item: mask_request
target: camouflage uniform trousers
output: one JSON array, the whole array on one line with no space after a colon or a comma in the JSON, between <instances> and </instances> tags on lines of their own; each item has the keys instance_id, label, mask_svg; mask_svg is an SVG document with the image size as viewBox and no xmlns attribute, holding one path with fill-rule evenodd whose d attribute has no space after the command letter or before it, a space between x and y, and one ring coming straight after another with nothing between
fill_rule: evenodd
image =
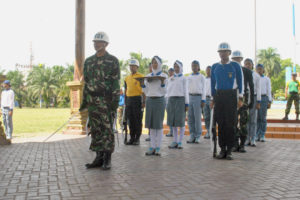
<instances>
[{"instance_id":1,"label":"camouflage uniform trousers","mask_svg":"<svg viewBox=\"0 0 300 200\"><path fill-rule=\"evenodd\" d=\"M245 136L245 138L248 134L247 124L249 120L249 112L248 105L244 104L238 111L239 120L238 124L239 122L239 126L236 136L238 137Z\"/></svg>"},{"instance_id":2,"label":"camouflage uniform trousers","mask_svg":"<svg viewBox=\"0 0 300 200\"><path fill-rule=\"evenodd\" d=\"M294 101L295 109L295 113L298 114L299 114L299 94L297 93L291 93L288 95L288 99L286 108L285 112L287 116L288 115L290 111L293 101Z\"/></svg>"},{"instance_id":3,"label":"camouflage uniform trousers","mask_svg":"<svg viewBox=\"0 0 300 200\"><path fill-rule=\"evenodd\" d=\"M106 101L103 97L93 97L93 103L90 103L88 107L89 123L91 130L90 132L92 140L91 141L90 150L98 152L109 152L113 153L115 144L113 130L114 113L115 113L110 107L111 103Z\"/></svg>"},{"instance_id":4,"label":"camouflage uniform trousers","mask_svg":"<svg viewBox=\"0 0 300 200\"><path fill-rule=\"evenodd\" d=\"M248 104L246 103L244 103L242 107L238 110L238 115L236 128L235 133L235 148L239 149L242 146L244 146L248 133L248 128L247 124L249 120L249 113ZM239 142L240 139L240 144Z\"/></svg>"}]
</instances>

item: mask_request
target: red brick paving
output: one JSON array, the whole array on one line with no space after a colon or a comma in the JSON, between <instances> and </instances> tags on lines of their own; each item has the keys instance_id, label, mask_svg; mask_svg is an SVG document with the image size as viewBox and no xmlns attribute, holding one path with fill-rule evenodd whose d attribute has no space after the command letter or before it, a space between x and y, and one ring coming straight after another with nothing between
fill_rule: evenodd
<instances>
[{"instance_id":1,"label":"red brick paving","mask_svg":"<svg viewBox=\"0 0 300 200\"><path fill-rule=\"evenodd\" d=\"M84 164L93 160L94 156L93 152L88 151L89 139L83 136L65 136L57 135L47 143L41 143L42 139L35 139L34 142L14 143L9 146L0 146L0 199L11 199L15 200L28 199L85 199L128 200L134 199L143 200L165 200L170 199L175 200L179 199L196 200L206 199L211 200L243 200L300 199L300 140L281 140L273 139L263 143L258 143L257 148L247 147L247 154L234 153L235 160L231 161L213 159L211 154L208 140L204 140L199 144L190 145L184 144L184 150L171 150L166 147L172 139L164 137L161 157L145 157L144 154L149 144L144 141L144 134L140 146L124 146L121 142L113 156L113 168L109 171L103 171L99 169L86 170Z\"/></svg>"}]
</instances>

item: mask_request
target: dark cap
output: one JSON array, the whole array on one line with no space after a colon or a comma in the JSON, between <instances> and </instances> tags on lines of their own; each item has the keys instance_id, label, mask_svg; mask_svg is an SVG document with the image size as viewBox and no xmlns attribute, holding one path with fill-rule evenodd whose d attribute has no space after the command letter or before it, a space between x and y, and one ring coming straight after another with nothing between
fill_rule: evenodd
<instances>
[{"instance_id":1,"label":"dark cap","mask_svg":"<svg viewBox=\"0 0 300 200\"><path fill-rule=\"evenodd\" d=\"M8 80L6 80L2 83L9 85L10 85L10 81Z\"/></svg>"}]
</instances>

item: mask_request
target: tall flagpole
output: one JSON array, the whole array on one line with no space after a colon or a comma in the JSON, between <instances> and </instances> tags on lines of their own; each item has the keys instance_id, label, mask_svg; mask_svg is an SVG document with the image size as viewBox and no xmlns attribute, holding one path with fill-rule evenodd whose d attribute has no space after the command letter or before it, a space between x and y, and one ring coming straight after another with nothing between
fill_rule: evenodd
<instances>
[{"instance_id":1,"label":"tall flagpole","mask_svg":"<svg viewBox=\"0 0 300 200\"><path fill-rule=\"evenodd\" d=\"M294 45L294 61L293 72L296 72L296 52L297 44L296 40L295 27L295 7L294 0L293 0L292 9L293 13L292 11L293 15L293 29Z\"/></svg>"},{"instance_id":2,"label":"tall flagpole","mask_svg":"<svg viewBox=\"0 0 300 200\"><path fill-rule=\"evenodd\" d=\"M254 0L254 25L255 39L255 50L254 48L255 52L254 51L255 55L254 53L255 60L254 58L255 67L257 64L257 27L256 12L256 0Z\"/></svg>"}]
</instances>

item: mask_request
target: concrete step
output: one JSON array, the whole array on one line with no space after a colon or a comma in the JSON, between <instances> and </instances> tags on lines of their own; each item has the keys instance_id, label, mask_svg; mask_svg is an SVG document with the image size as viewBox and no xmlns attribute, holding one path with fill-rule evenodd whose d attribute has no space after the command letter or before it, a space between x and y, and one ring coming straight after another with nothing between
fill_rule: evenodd
<instances>
[{"instance_id":1,"label":"concrete step","mask_svg":"<svg viewBox=\"0 0 300 200\"><path fill-rule=\"evenodd\" d=\"M300 132L266 132L265 136L267 137L265 138L273 138L288 139L300 139Z\"/></svg>"}]
</instances>

